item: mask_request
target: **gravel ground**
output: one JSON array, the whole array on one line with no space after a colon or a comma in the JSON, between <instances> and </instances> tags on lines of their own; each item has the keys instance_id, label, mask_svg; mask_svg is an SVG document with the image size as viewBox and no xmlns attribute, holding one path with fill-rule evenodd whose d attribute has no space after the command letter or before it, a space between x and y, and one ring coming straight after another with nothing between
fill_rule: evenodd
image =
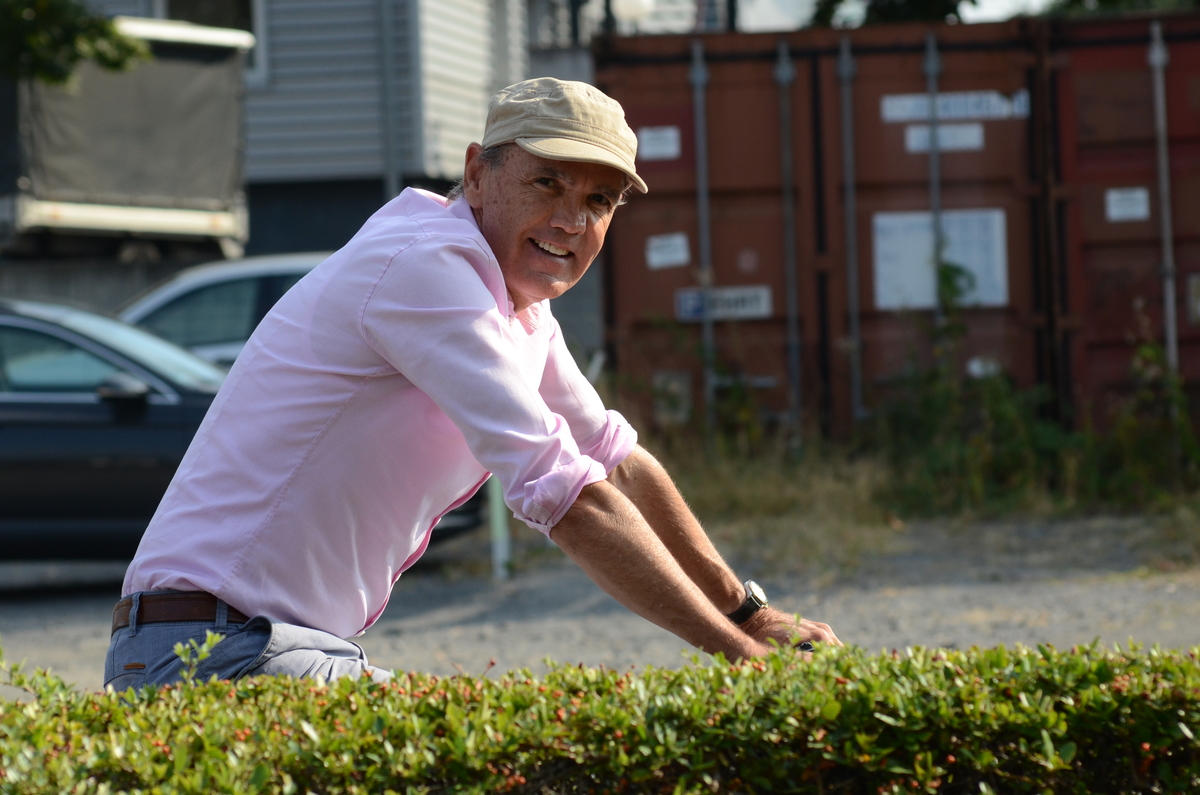
<instances>
[{"instance_id":1,"label":"gravel ground","mask_svg":"<svg viewBox=\"0 0 1200 795\"><path fill-rule=\"evenodd\" d=\"M1153 525L1137 519L1101 518L1077 521L1021 521L969 524L916 524L896 533L888 547L831 580L760 576L775 605L830 623L844 642L875 650L915 645L957 647L1049 643L1062 647L1092 642L1158 644L1168 649L1200 646L1200 569L1180 566ZM402 578L383 617L360 641L375 665L445 674L482 672L493 658L500 670L524 667L541 670L544 659L621 668L645 664L679 666L692 654L676 637L627 612L555 550L534 542L522 545L518 569L510 580L496 584L487 577L487 538L481 531L434 548L420 565ZM52 669L68 681L88 689L100 687L111 612L124 566L120 564L0 565L0 636L6 659Z\"/></svg>"}]
</instances>

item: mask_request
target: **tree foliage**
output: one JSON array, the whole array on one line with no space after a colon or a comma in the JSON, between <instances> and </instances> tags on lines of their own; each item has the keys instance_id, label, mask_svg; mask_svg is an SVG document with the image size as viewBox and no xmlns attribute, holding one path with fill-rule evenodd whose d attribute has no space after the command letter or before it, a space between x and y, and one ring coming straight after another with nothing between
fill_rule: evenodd
<instances>
[{"instance_id":1,"label":"tree foliage","mask_svg":"<svg viewBox=\"0 0 1200 795\"><path fill-rule=\"evenodd\" d=\"M1055 0L1047 8L1045 13L1050 15L1079 16L1136 11L1163 11L1192 10L1200 7L1198 0Z\"/></svg>"},{"instance_id":2,"label":"tree foliage","mask_svg":"<svg viewBox=\"0 0 1200 795\"><path fill-rule=\"evenodd\" d=\"M958 11L963 2L974 4L977 0L867 0L863 24L868 25L880 23L923 21L943 22L949 19L960 20ZM817 0L810 24L816 27L828 27L832 25L838 12L847 0Z\"/></svg>"},{"instance_id":3,"label":"tree foliage","mask_svg":"<svg viewBox=\"0 0 1200 795\"><path fill-rule=\"evenodd\" d=\"M0 74L14 79L37 79L53 85L64 85L71 77L78 63L83 60L92 60L106 69L125 69L148 57L149 51L144 43L121 34L110 19L91 14L81 0L0 0Z\"/></svg>"}]
</instances>

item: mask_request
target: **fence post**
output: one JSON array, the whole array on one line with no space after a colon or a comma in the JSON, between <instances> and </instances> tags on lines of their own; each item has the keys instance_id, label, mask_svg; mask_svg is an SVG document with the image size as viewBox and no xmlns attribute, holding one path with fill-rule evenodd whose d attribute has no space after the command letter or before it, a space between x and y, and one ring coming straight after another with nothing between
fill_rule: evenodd
<instances>
[{"instance_id":1,"label":"fence post","mask_svg":"<svg viewBox=\"0 0 1200 795\"><path fill-rule=\"evenodd\" d=\"M508 519L508 509L504 502L503 488L496 476L492 474L487 483L487 494L492 553L493 579L504 580L510 576L509 567L511 560L511 540Z\"/></svg>"}]
</instances>

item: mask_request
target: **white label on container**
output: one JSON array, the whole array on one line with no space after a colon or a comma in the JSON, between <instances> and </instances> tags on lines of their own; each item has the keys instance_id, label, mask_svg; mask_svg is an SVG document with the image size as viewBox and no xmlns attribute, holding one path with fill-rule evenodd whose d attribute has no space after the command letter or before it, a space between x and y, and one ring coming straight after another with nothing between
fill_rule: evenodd
<instances>
[{"instance_id":1,"label":"white label on container","mask_svg":"<svg viewBox=\"0 0 1200 795\"><path fill-rule=\"evenodd\" d=\"M938 120L995 120L1028 117L1030 105L1028 90L1021 89L1008 98L997 91L945 92L937 94ZM930 120L929 94L884 95L881 100L881 115L884 122L918 122Z\"/></svg>"},{"instance_id":2,"label":"white label on container","mask_svg":"<svg viewBox=\"0 0 1200 795\"><path fill-rule=\"evenodd\" d=\"M937 137L939 151L975 151L984 149L984 128L982 123L967 123L963 124L939 124ZM905 127L905 142L906 150L911 153L930 152L931 125L915 124Z\"/></svg>"},{"instance_id":3,"label":"white label on container","mask_svg":"<svg viewBox=\"0 0 1200 795\"><path fill-rule=\"evenodd\" d=\"M1110 222L1127 222L1148 220L1150 216L1150 194L1148 188L1142 187L1133 187L1129 188L1116 188L1105 190L1105 210L1106 220Z\"/></svg>"},{"instance_id":4,"label":"white label on container","mask_svg":"<svg viewBox=\"0 0 1200 795\"><path fill-rule=\"evenodd\" d=\"M772 298L770 285L750 285L748 286L724 287L711 288L712 299L711 316L713 320L769 319L772 315ZM704 291L700 288L682 288L675 291L676 318L681 321L701 321L704 316Z\"/></svg>"},{"instance_id":5,"label":"white label on container","mask_svg":"<svg viewBox=\"0 0 1200 795\"><path fill-rule=\"evenodd\" d=\"M935 306L936 295L933 250L932 217L930 212L887 212L873 215L875 307L882 310L931 309ZM1006 226L1005 210L989 209L947 210L942 213L942 228L945 245L943 261L963 266L974 280L961 301L965 306L1005 306L1008 302Z\"/></svg>"},{"instance_id":6,"label":"white label on container","mask_svg":"<svg viewBox=\"0 0 1200 795\"><path fill-rule=\"evenodd\" d=\"M645 240L645 257L648 268L654 270L684 266L690 264L690 256L687 233L682 232L649 236Z\"/></svg>"},{"instance_id":7,"label":"white label on container","mask_svg":"<svg viewBox=\"0 0 1200 795\"><path fill-rule=\"evenodd\" d=\"M640 127L637 132L638 145L637 160L644 161L677 160L681 155L681 136L679 127L675 126Z\"/></svg>"}]
</instances>

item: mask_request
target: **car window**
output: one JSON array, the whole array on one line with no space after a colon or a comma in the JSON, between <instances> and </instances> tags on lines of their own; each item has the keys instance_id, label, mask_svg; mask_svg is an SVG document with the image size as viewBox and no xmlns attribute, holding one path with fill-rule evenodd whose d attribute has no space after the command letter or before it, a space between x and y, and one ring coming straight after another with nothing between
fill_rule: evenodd
<instances>
[{"instance_id":1,"label":"car window","mask_svg":"<svg viewBox=\"0 0 1200 795\"><path fill-rule=\"evenodd\" d=\"M203 392L216 393L227 374L221 369L166 340L123 322L82 311L71 311L61 315L59 320L64 326L97 341L183 387Z\"/></svg>"},{"instance_id":2,"label":"car window","mask_svg":"<svg viewBox=\"0 0 1200 795\"><path fill-rule=\"evenodd\" d=\"M119 371L116 367L80 347L48 334L23 328L0 327L0 365L4 376L0 383L8 392L93 392L110 376Z\"/></svg>"},{"instance_id":3,"label":"car window","mask_svg":"<svg viewBox=\"0 0 1200 795\"><path fill-rule=\"evenodd\" d=\"M280 297L284 294L301 279L308 273L287 273L278 276L278 293Z\"/></svg>"},{"instance_id":4,"label":"car window","mask_svg":"<svg viewBox=\"0 0 1200 795\"><path fill-rule=\"evenodd\" d=\"M178 345L188 347L246 340L251 334L258 319L257 312L259 285L259 278L246 278L205 286L180 296L144 317L136 324Z\"/></svg>"}]
</instances>

